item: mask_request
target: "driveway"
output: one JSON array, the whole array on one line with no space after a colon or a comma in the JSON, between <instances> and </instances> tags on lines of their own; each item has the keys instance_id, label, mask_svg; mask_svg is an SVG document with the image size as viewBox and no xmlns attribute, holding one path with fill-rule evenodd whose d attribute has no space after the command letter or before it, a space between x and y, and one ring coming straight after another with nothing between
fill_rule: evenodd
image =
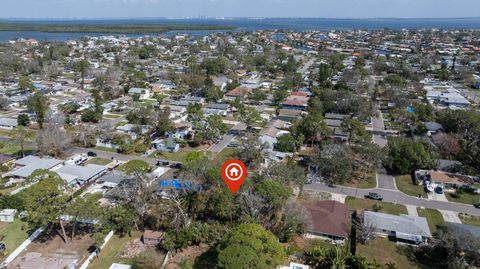
<instances>
[{"instance_id":1,"label":"driveway","mask_svg":"<svg viewBox=\"0 0 480 269\"><path fill-rule=\"evenodd\" d=\"M406 195L401 192L397 191L382 189L360 189L336 186L330 187L321 183L312 183L304 186L304 190L326 192L345 195L359 198L363 198L369 192L375 192L383 196L385 202L407 205L412 205L418 207L430 208L464 213L477 216L480 216L480 210L471 205L457 203L451 202L437 201L414 197Z\"/></svg>"},{"instance_id":2,"label":"driveway","mask_svg":"<svg viewBox=\"0 0 480 269\"><path fill-rule=\"evenodd\" d=\"M447 211L449 210L439 210L445 222L458 223L462 223L459 217L457 212Z\"/></svg>"},{"instance_id":3,"label":"driveway","mask_svg":"<svg viewBox=\"0 0 480 269\"><path fill-rule=\"evenodd\" d=\"M395 183L395 178L392 176L387 174L386 171L382 171L376 175L377 179L377 188L382 189L394 190L398 190Z\"/></svg>"},{"instance_id":4,"label":"driveway","mask_svg":"<svg viewBox=\"0 0 480 269\"><path fill-rule=\"evenodd\" d=\"M373 138L373 142L381 147L385 147L387 143L387 139L383 137L385 134L385 127L384 125L382 112L380 110L376 110L378 111L374 111L378 114L376 116L372 117L372 122Z\"/></svg>"}]
</instances>

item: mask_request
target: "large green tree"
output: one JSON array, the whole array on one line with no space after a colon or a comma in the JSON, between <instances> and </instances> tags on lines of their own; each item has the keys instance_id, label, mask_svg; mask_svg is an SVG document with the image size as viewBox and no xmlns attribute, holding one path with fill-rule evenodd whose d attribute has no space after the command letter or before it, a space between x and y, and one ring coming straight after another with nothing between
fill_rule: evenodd
<instances>
[{"instance_id":1,"label":"large green tree","mask_svg":"<svg viewBox=\"0 0 480 269\"><path fill-rule=\"evenodd\" d=\"M408 174L419 169L430 169L435 167L434 157L433 153L428 144L422 141L417 141L403 137L394 137L389 139L387 145L387 154L386 167L393 172L397 174Z\"/></svg>"},{"instance_id":2,"label":"large green tree","mask_svg":"<svg viewBox=\"0 0 480 269\"><path fill-rule=\"evenodd\" d=\"M279 242L277 237L259 225L255 224L241 224L227 234L217 248L218 254L218 265L220 268L231 269L258 268L259 269L276 268L278 265L282 264L286 257L285 251Z\"/></svg>"},{"instance_id":3,"label":"large green tree","mask_svg":"<svg viewBox=\"0 0 480 269\"><path fill-rule=\"evenodd\" d=\"M43 128L43 124L45 121L46 114L48 110L49 106L47 97L41 93L37 91L34 95L30 96L27 100L27 107L28 109L36 114L37 121L39 125L39 128L41 129Z\"/></svg>"},{"instance_id":4,"label":"large green tree","mask_svg":"<svg viewBox=\"0 0 480 269\"><path fill-rule=\"evenodd\" d=\"M20 151L22 159L23 158L25 149L24 151L25 144L28 140L32 140L35 136L35 133L27 128L23 126L20 125L14 129L9 133L9 137L13 139L20 147Z\"/></svg>"}]
</instances>

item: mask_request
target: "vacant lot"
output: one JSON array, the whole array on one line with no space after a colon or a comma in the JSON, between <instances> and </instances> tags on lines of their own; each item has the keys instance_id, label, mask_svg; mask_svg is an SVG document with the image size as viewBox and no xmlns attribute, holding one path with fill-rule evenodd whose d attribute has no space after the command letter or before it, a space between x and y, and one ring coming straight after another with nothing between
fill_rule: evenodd
<instances>
[{"instance_id":1,"label":"vacant lot","mask_svg":"<svg viewBox=\"0 0 480 269\"><path fill-rule=\"evenodd\" d=\"M89 267L89 269L101 269L108 268L112 263L116 263L131 264L132 260L131 258L123 256L124 249L126 244L136 239L140 238L141 233L137 232L133 232L131 237L127 235L122 237L115 234L101 251L99 255Z\"/></svg>"},{"instance_id":2,"label":"vacant lot","mask_svg":"<svg viewBox=\"0 0 480 269\"><path fill-rule=\"evenodd\" d=\"M16 221L10 223L4 222L0 222L0 237L2 237L1 241L6 242L6 250L4 253L5 256L8 256L12 252L22 243L27 239L29 235L27 231L27 224L18 219L14 220Z\"/></svg>"},{"instance_id":3,"label":"vacant lot","mask_svg":"<svg viewBox=\"0 0 480 269\"><path fill-rule=\"evenodd\" d=\"M383 264L390 262L394 262L398 269L403 269L418 268L415 264L411 263L405 254L406 247L401 246L396 244L396 243L384 238L378 238L368 242L366 245L357 244L357 254L364 256L370 261L376 260L378 263Z\"/></svg>"},{"instance_id":4,"label":"vacant lot","mask_svg":"<svg viewBox=\"0 0 480 269\"><path fill-rule=\"evenodd\" d=\"M24 251L11 263L9 268L36 269L62 269L76 261L77 265L83 263L90 254L89 250L94 242L88 235L81 237L77 237L74 241L67 244L57 235L42 235L28 246L27 250Z\"/></svg>"},{"instance_id":5,"label":"vacant lot","mask_svg":"<svg viewBox=\"0 0 480 269\"><path fill-rule=\"evenodd\" d=\"M480 217L476 216L474 216L466 214L459 214L459 217L463 223L469 225L476 226L480 227Z\"/></svg>"},{"instance_id":6,"label":"vacant lot","mask_svg":"<svg viewBox=\"0 0 480 269\"><path fill-rule=\"evenodd\" d=\"M427 209L421 208L417 208L418 215L421 217L425 217L427 220L430 230L432 234L436 232L437 230L437 226L441 226L445 224L443 217L439 211L435 209L425 208Z\"/></svg>"},{"instance_id":7,"label":"vacant lot","mask_svg":"<svg viewBox=\"0 0 480 269\"><path fill-rule=\"evenodd\" d=\"M396 215L404 214L408 214L407 208L403 205L384 202L357 198L351 197L347 197L345 203L352 209L365 210L374 211L391 214Z\"/></svg>"},{"instance_id":8,"label":"vacant lot","mask_svg":"<svg viewBox=\"0 0 480 269\"><path fill-rule=\"evenodd\" d=\"M446 194L446 198L450 201L455 202L468 204L472 204L479 203L480 201L480 194L473 193L467 192L458 191L455 193L448 193Z\"/></svg>"},{"instance_id":9,"label":"vacant lot","mask_svg":"<svg viewBox=\"0 0 480 269\"><path fill-rule=\"evenodd\" d=\"M422 185L416 185L414 184L410 175L402 175L404 176L399 176L395 177L396 185L399 190L408 195L417 197L417 196L421 195L422 197L427 198L427 195L424 190L424 186Z\"/></svg>"}]
</instances>

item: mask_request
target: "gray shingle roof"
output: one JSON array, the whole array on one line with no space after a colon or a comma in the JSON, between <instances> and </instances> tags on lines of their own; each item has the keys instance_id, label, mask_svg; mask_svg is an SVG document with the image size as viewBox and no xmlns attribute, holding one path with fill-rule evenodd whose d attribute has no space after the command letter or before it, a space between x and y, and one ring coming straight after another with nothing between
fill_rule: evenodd
<instances>
[{"instance_id":1,"label":"gray shingle roof","mask_svg":"<svg viewBox=\"0 0 480 269\"><path fill-rule=\"evenodd\" d=\"M374 227L379 230L394 231L397 233L400 233L414 235L419 235L423 237L432 237L426 218L404 215L403 214L399 216L376 212L366 211L364 213L364 222L366 226Z\"/></svg>"}]
</instances>

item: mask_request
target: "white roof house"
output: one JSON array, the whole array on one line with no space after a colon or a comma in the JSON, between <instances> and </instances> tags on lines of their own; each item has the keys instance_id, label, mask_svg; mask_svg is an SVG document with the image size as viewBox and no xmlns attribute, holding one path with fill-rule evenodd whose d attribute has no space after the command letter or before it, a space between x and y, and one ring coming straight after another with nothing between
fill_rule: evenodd
<instances>
[{"instance_id":1,"label":"white roof house","mask_svg":"<svg viewBox=\"0 0 480 269\"><path fill-rule=\"evenodd\" d=\"M0 128L3 129L12 129L18 126L18 124L17 119L9 118L0 118Z\"/></svg>"},{"instance_id":2,"label":"white roof house","mask_svg":"<svg viewBox=\"0 0 480 269\"><path fill-rule=\"evenodd\" d=\"M83 166L75 165L66 165L54 171L60 174L58 175L64 179L69 185L76 185L74 184L82 185L98 178L102 175L108 170L106 166L90 164Z\"/></svg>"},{"instance_id":3,"label":"white roof house","mask_svg":"<svg viewBox=\"0 0 480 269\"><path fill-rule=\"evenodd\" d=\"M376 212L366 211L364 213L364 227L371 228L378 234L383 234L395 237L398 241L418 243L424 242L428 239L432 237L426 218L406 215L403 214L399 216Z\"/></svg>"},{"instance_id":4,"label":"white roof house","mask_svg":"<svg viewBox=\"0 0 480 269\"><path fill-rule=\"evenodd\" d=\"M130 269L133 267L130 265L121 264L117 263L114 263L108 268L111 269Z\"/></svg>"},{"instance_id":5,"label":"white roof house","mask_svg":"<svg viewBox=\"0 0 480 269\"><path fill-rule=\"evenodd\" d=\"M6 175L9 176L19 178L26 178L30 176L35 170L42 169L51 170L61 166L65 161L51 158L41 158L34 156L27 156L27 157L17 160L15 163L16 166L20 166L20 168L14 170Z\"/></svg>"}]
</instances>

